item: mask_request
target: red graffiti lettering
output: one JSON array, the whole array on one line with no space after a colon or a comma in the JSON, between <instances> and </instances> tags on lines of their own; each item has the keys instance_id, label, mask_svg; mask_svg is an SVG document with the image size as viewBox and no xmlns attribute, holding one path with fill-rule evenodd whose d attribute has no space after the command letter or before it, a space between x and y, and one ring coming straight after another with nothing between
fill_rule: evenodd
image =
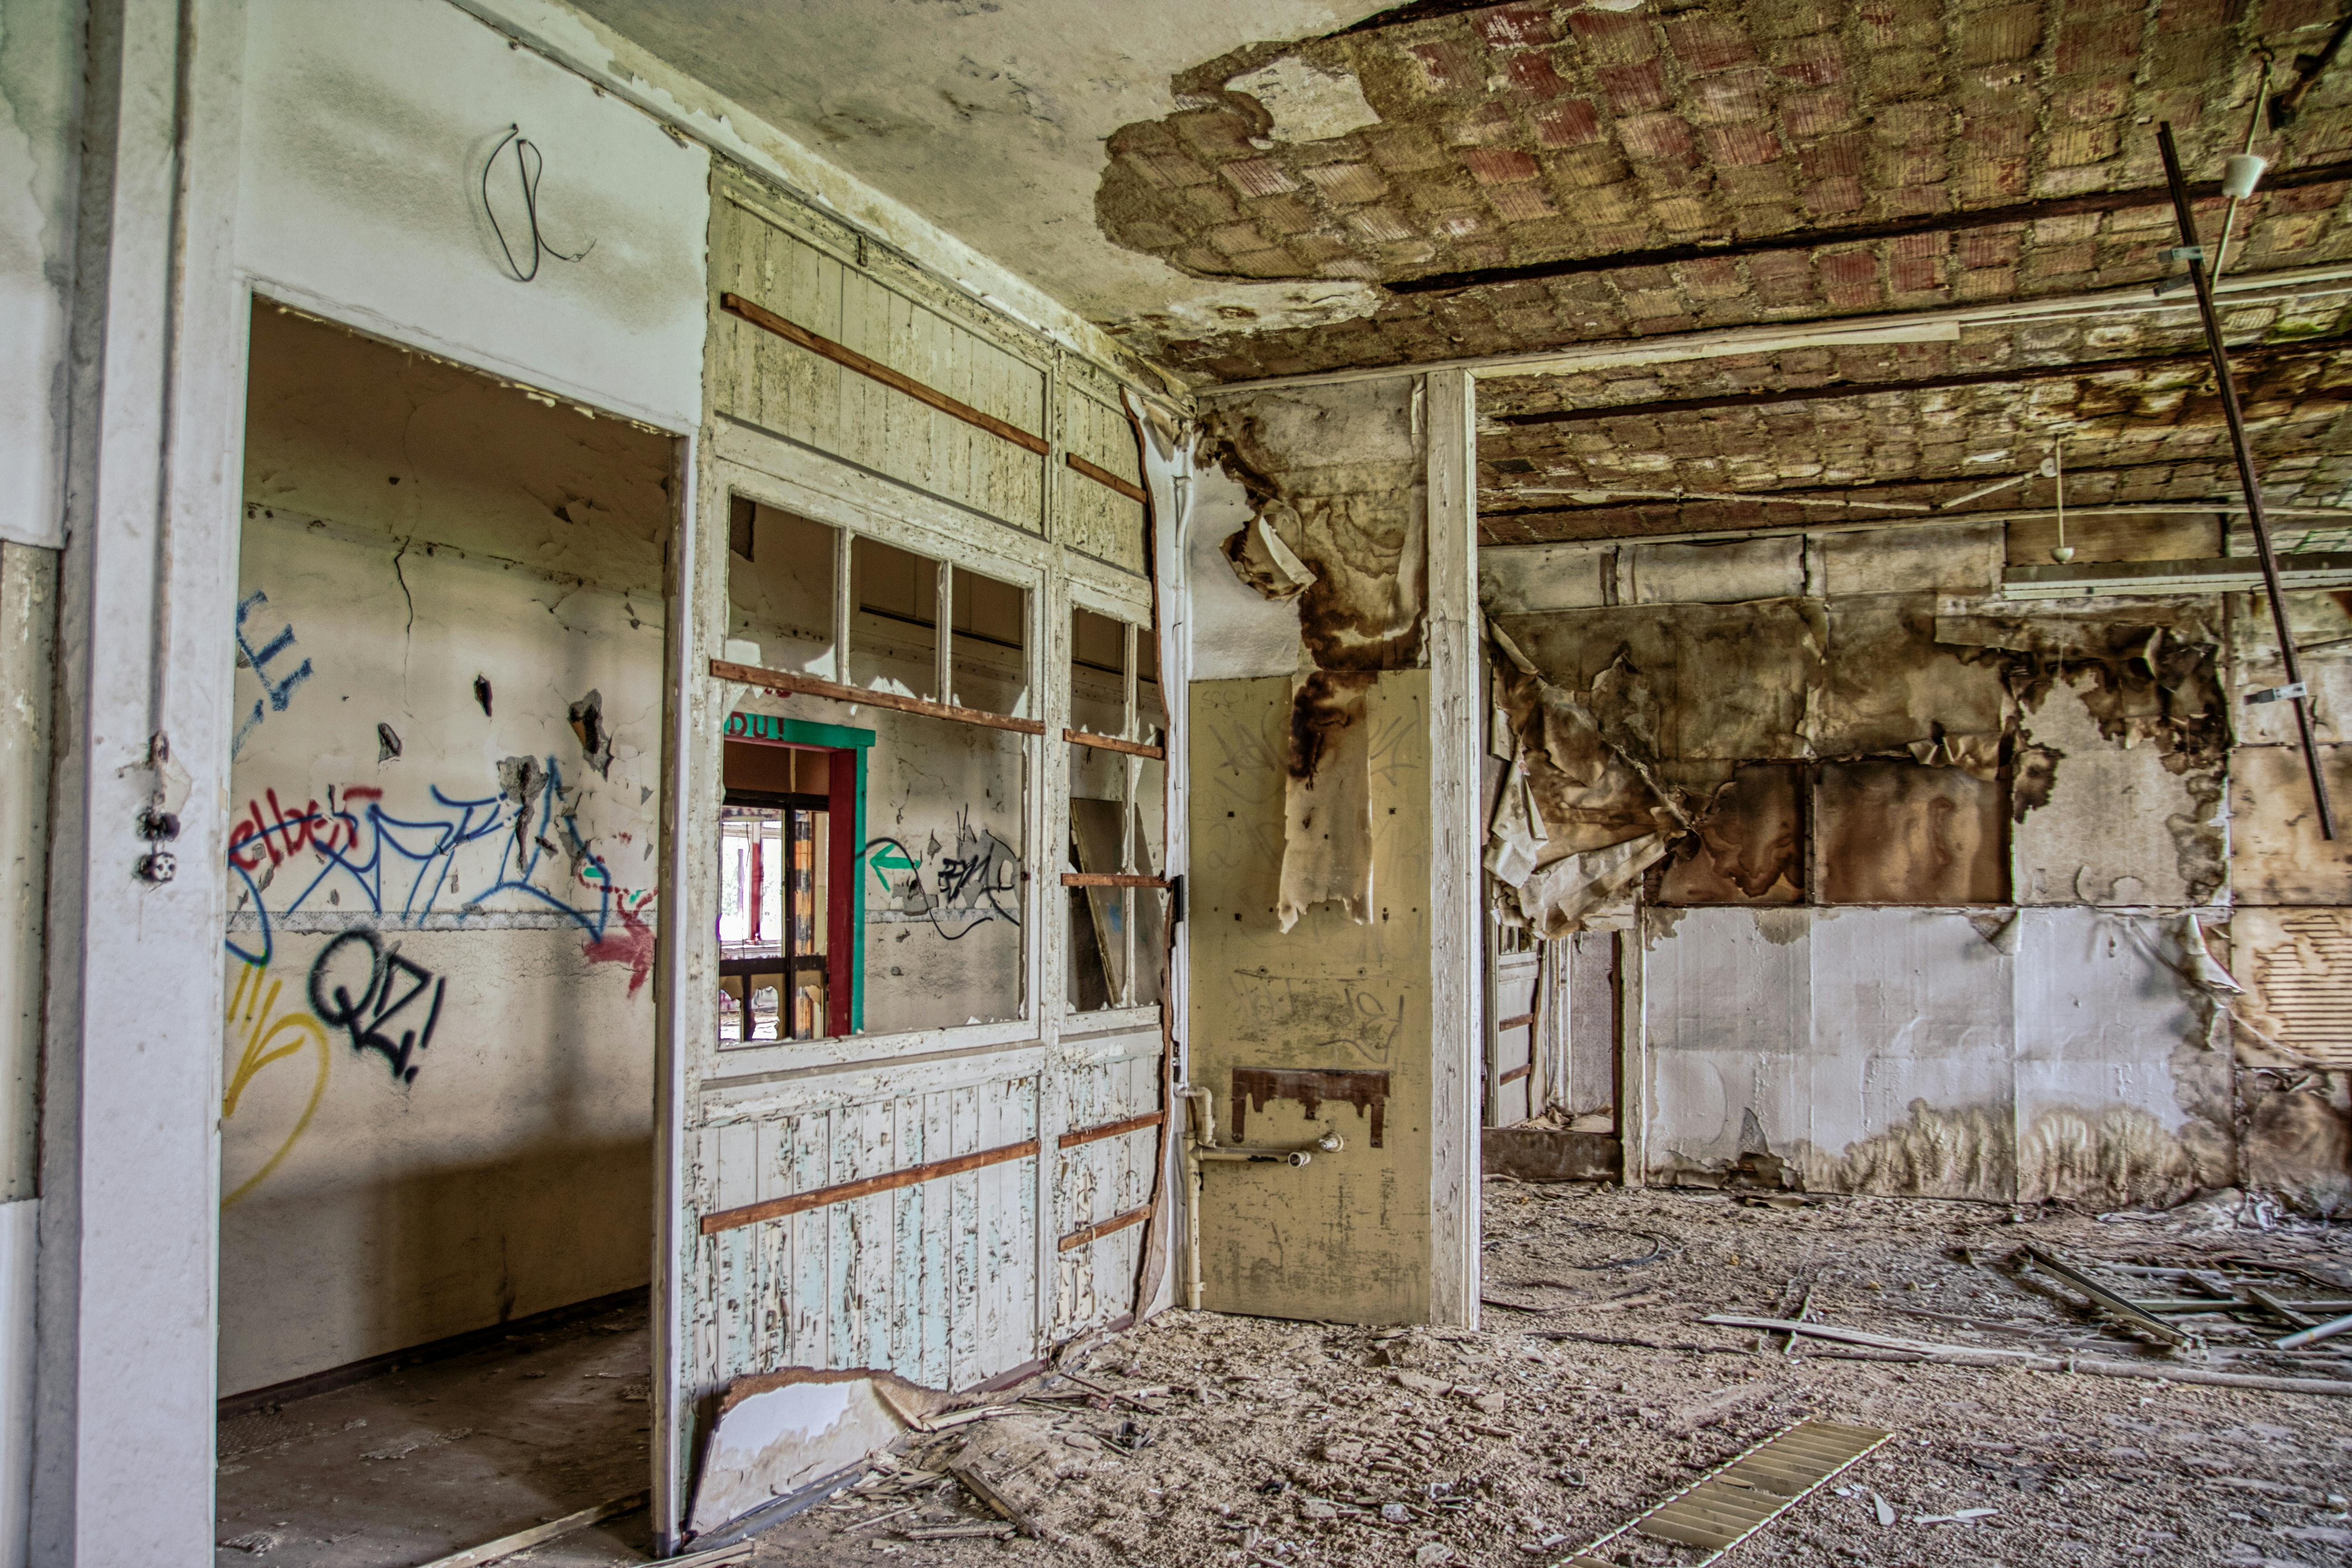
<instances>
[{"instance_id":1,"label":"red graffiti lettering","mask_svg":"<svg viewBox=\"0 0 2352 1568\"><path fill-rule=\"evenodd\" d=\"M625 963L632 973L626 994L633 997L644 984L649 973L654 955L654 934L645 921L634 910L625 907L618 911L623 930L583 942L583 954L592 963Z\"/></svg>"}]
</instances>

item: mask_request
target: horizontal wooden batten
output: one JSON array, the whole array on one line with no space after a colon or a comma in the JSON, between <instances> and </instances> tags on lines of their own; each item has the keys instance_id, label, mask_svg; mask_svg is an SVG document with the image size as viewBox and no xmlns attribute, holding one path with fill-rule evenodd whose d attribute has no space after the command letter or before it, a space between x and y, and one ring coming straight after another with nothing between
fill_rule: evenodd
<instances>
[{"instance_id":1,"label":"horizontal wooden batten","mask_svg":"<svg viewBox=\"0 0 2352 1568\"><path fill-rule=\"evenodd\" d=\"M1507 1085L1531 1075L1532 1064L1526 1064L1507 1070L1500 1075L1499 1083Z\"/></svg>"},{"instance_id":2,"label":"horizontal wooden batten","mask_svg":"<svg viewBox=\"0 0 2352 1568\"><path fill-rule=\"evenodd\" d=\"M1046 732L1043 722L819 679L803 675L712 659L709 668L713 678L762 688L782 693L804 695L1039 736Z\"/></svg>"},{"instance_id":3,"label":"horizontal wooden batten","mask_svg":"<svg viewBox=\"0 0 2352 1568\"><path fill-rule=\"evenodd\" d=\"M1496 1026L1498 1030L1531 1026L1536 1022L1537 1016L1533 1012L1497 1020Z\"/></svg>"},{"instance_id":4,"label":"horizontal wooden batten","mask_svg":"<svg viewBox=\"0 0 2352 1568\"><path fill-rule=\"evenodd\" d=\"M1034 1138L1017 1143L910 1167L896 1172L812 1190L800 1194L704 1215L699 1223L700 1234L708 1236L773 1219L1036 1155L1042 1145Z\"/></svg>"},{"instance_id":5,"label":"horizontal wooden batten","mask_svg":"<svg viewBox=\"0 0 2352 1568\"><path fill-rule=\"evenodd\" d=\"M1139 504L1149 504L1148 492L1138 485L1074 453L1066 453L1065 461L1068 467L1081 475Z\"/></svg>"},{"instance_id":6,"label":"horizontal wooden batten","mask_svg":"<svg viewBox=\"0 0 2352 1568\"><path fill-rule=\"evenodd\" d=\"M1043 457L1050 451L1049 443L1043 437L977 408L838 342L813 331L730 291L720 294L721 309L795 345L877 382L929 406Z\"/></svg>"},{"instance_id":7,"label":"horizontal wooden batten","mask_svg":"<svg viewBox=\"0 0 2352 1568\"><path fill-rule=\"evenodd\" d=\"M1155 1205L1147 1205L1087 1226L1063 1237L1058 1242L1057 1250L1066 1252L1150 1219L1155 1211Z\"/></svg>"},{"instance_id":8,"label":"horizontal wooden batten","mask_svg":"<svg viewBox=\"0 0 2352 1568\"><path fill-rule=\"evenodd\" d=\"M1066 887L1147 888L1167 889L1171 884L1166 878L1136 874L1094 873L1066 872L1061 875L1061 883Z\"/></svg>"},{"instance_id":9,"label":"horizontal wooden batten","mask_svg":"<svg viewBox=\"0 0 2352 1568\"><path fill-rule=\"evenodd\" d=\"M1165 749L1161 746L1095 734L1066 728L1063 732L1064 739L1071 743L1151 759L1165 760Z\"/></svg>"},{"instance_id":10,"label":"horizontal wooden batten","mask_svg":"<svg viewBox=\"0 0 2352 1568\"><path fill-rule=\"evenodd\" d=\"M1164 1112L1156 1111L1064 1133L1057 1140L1057 1148L1067 1149L1162 1125L1166 1120Z\"/></svg>"}]
</instances>

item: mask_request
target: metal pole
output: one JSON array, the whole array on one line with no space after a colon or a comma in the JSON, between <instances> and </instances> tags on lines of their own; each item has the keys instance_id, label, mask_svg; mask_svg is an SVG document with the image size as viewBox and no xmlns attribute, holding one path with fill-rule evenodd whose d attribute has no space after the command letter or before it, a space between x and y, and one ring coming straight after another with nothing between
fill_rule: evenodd
<instances>
[{"instance_id":1,"label":"metal pole","mask_svg":"<svg viewBox=\"0 0 2352 1568\"><path fill-rule=\"evenodd\" d=\"M2198 233L2171 128L2166 121L2159 126L2158 142L2190 278L2210 354L2284 669L2285 684L2297 694L2291 698L2323 839L2333 840L2336 836L2332 808L2311 721L2307 697L2302 694L2303 677L2282 588L2274 550L2245 431L2234 380L2217 315L2210 281L2202 260Z\"/></svg>"}]
</instances>

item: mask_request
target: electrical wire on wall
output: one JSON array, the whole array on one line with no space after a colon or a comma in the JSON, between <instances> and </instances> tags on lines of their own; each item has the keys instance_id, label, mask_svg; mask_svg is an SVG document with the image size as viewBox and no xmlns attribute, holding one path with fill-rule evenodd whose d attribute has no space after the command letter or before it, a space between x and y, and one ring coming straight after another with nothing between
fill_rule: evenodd
<instances>
[{"instance_id":1,"label":"electrical wire on wall","mask_svg":"<svg viewBox=\"0 0 2352 1568\"><path fill-rule=\"evenodd\" d=\"M480 181L483 207L511 275L520 282L530 283L538 275L542 257L575 264L594 250L594 240L576 254L565 254L548 243L542 233L536 196L543 172L544 157L536 144L520 132L519 124L512 124L485 161ZM510 145L514 150L514 159L528 226L530 254L528 268L519 262L490 198L490 179L499 157Z\"/></svg>"}]
</instances>

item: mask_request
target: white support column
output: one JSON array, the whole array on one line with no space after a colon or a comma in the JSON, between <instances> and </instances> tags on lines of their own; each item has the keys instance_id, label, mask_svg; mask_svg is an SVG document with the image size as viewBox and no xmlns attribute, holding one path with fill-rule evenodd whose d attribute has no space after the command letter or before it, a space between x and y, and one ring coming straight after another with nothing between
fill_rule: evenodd
<instances>
[{"instance_id":1,"label":"white support column","mask_svg":"<svg viewBox=\"0 0 2352 1568\"><path fill-rule=\"evenodd\" d=\"M1425 382L1432 826L1431 863L1433 1134L1431 1317L1438 1324L1476 1327L1480 1303L1480 1095L1484 1031L1478 807L1482 718L1477 642L1475 380L1465 371L1429 374Z\"/></svg>"},{"instance_id":2,"label":"white support column","mask_svg":"<svg viewBox=\"0 0 2352 1568\"><path fill-rule=\"evenodd\" d=\"M248 307L232 264L245 26L242 0L92 0L69 404L68 542L59 585L58 752L50 877L34 1487L28 1557L46 1565L208 1562L213 1552L217 1151L234 621ZM142 813L176 816L176 836L142 837Z\"/></svg>"},{"instance_id":3,"label":"white support column","mask_svg":"<svg viewBox=\"0 0 2352 1568\"><path fill-rule=\"evenodd\" d=\"M653 1374L651 1511L657 1550L675 1552L686 1508L693 1421L689 1399L693 1284L699 1238L685 1223L698 1140L690 1085L710 1068L705 1058L717 1036L716 924L677 917L681 910L716 908L724 740L730 691L708 674L709 659L724 647L730 624L725 529L730 500L707 441L678 442L678 471L692 478L681 488L667 566L661 859L655 994L656 1019L654 1210L650 1341ZM846 549L835 558L845 582Z\"/></svg>"}]
</instances>

